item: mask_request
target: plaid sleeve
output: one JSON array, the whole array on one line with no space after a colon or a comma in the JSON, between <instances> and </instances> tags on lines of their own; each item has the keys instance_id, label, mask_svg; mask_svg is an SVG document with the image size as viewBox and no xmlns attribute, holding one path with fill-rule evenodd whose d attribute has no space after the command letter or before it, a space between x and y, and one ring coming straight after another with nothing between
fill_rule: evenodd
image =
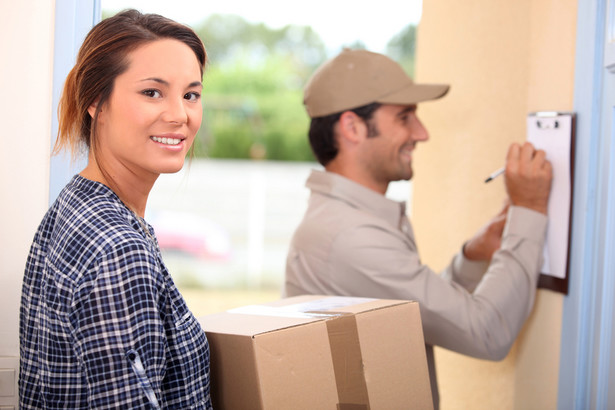
<instances>
[{"instance_id":1,"label":"plaid sleeve","mask_svg":"<svg viewBox=\"0 0 615 410\"><path fill-rule=\"evenodd\" d=\"M160 387L165 371L166 340L160 313L164 284L156 258L142 241L126 240L101 255L97 262L92 276L93 280L78 291L72 308L71 323L74 328L76 344L75 350L84 370L87 379L91 408L144 408L156 396L160 397ZM141 374L134 368L135 354L144 370Z\"/></svg>"}]
</instances>

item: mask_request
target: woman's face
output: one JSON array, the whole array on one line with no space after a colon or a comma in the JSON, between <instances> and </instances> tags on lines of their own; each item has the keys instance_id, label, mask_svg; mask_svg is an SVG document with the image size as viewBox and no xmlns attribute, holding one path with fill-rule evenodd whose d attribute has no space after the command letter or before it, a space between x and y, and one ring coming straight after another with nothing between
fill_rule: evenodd
<instances>
[{"instance_id":1,"label":"woman's face","mask_svg":"<svg viewBox=\"0 0 615 410\"><path fill-rule=\"evenodd\" d=\"M127 70L115 79L114 87L109 99L101 108L97 124L97 159L110 175L120 178L124 175L133 175L139 178L154 179L160 174L177 172L182 168L186 154L191 145L200 126L202 118L201 96L202 86L200 66L194 53L187 45L175 39L163 39L145 44L128 54L129 65ZM95 106L91 106L89 114L94 115Z\"/></svg>"}]
</instances>

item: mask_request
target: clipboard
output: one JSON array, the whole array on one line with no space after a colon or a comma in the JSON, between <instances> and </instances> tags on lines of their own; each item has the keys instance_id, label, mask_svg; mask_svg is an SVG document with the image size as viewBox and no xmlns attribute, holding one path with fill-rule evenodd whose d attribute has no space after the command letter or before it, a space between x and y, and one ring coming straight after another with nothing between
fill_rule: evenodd
<instances>
[{"instance_id":1,"label":"clipboard","mask_svg":"<svg viewBox=\"0 0 615 410\"><path fill-rule=\"evenodd\" d=\"M527 115L527 140L537 148L545 151L547 159L551 162L553 170L553 178L548 210L548 224L545 245L543 251L544 261L538 283L538 288L544 288L567 294L569 282L569 254L571 237L570 230L572 223L572 210L574 170L575 134L576 117L574 113L564 112L535 112Z\"/></svg>"}]
</instances>

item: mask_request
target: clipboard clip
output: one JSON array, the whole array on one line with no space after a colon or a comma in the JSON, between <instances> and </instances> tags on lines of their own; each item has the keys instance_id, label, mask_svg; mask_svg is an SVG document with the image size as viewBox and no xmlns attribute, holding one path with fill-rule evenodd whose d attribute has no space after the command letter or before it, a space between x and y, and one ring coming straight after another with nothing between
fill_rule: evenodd
<instances>
[{"instance_id":1,"label":"clipboard clip","mask_svg":"<svg viewBox=\"0 0 615 410\"><path fill-rule=\"evenodd\" d=\"M535 114L537 118L536 121L537 127L540 129L555 129L559 128L559 123L557 120L558 112L550 111L544 111L542 112L538 112Z\"/></svg>"},{"instance_id":2,"label":"clipboard clip","mask_svg":"<svg viewBox=\"0 0 615 410\"><path fill-rule=\"evenodd\" d=\"M538 120L536 121L538 128L543 129L555 129L559 128L559 123L557 120L551 121Z\"/></svg>"}]
</instances>

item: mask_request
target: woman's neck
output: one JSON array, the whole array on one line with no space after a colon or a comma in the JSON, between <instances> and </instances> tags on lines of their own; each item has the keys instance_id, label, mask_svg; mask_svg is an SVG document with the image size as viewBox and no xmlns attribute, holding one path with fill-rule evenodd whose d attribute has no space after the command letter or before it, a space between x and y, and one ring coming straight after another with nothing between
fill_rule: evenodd
<instances>
[{"instance_id":1,"label":"woman's neck","mask_svg":"<svg viewBox=\"0 0 615 410\"><path fill-rule=\"evenodd\" d=\"M88 165L79 173L83 177L104 184L112 190L120 199L125 205L139 216L144 217L145 210L149 194L157 176L147 179L136 174L125 168L119 170L107 170L107 167L100 167L98 163L90 158Z\"/></svg>"}]
</instances>

